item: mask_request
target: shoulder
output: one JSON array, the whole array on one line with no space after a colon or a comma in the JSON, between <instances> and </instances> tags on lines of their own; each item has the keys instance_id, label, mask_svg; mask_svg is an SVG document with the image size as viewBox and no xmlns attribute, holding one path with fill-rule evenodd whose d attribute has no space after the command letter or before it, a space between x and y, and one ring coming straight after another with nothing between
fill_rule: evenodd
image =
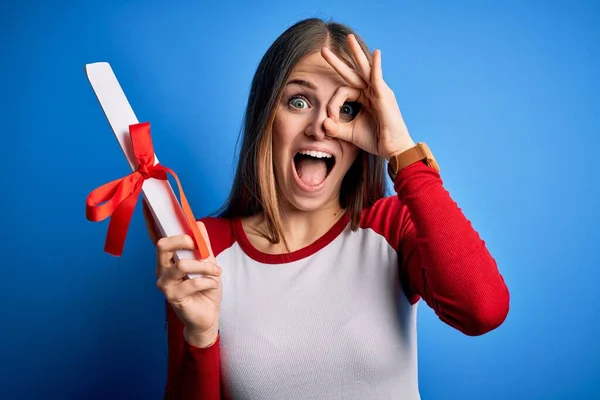
<instances>
[{"instance_id":1,"label":"shoulder","mask_svg":"<svg viewBox=\"0 0 600 400\"><path fill-rule=\"evenodd\" d=\"M378 200L370 207L363 210L361 215L360 228L365 229L371 229L376 233L384 237L388 243L396 249L398 249L400 241L404 232L410 224L410 218L407 207L399 199L397 195L391 195Z\"/></svg>"},{"instance_id":2,"label":"shoulder","mask_svg":"<svg viewBox=\"0 0 600 400\"><path fill-rule=\"evenodd\" d=\"M235 220L231 219L211 216L207 216L196 220L204 224L208 233L210 243L214 256L216 257L223 251L232 246L235 242L234 226Z\"/></svg>"}]
</instances>

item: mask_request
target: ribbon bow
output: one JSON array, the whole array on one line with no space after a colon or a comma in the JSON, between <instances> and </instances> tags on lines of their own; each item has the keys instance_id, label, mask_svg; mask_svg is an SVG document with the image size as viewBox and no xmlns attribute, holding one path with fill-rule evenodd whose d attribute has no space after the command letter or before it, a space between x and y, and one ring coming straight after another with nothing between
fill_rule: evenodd
<instances>
[{"instance_id":1,"label":"ribbon bow","mask_svg":"<svg viewBox=\"0 0 600 400\"><path fill-rule=\"evenodd\" d=\"M158 163L154 164L155 158L150 133L150 126L148 122L129 125L130 136L135 157L138 163L138 167L136 171L122 178L114 180L103 185L92 191L88 196L86 202L86 216L88 220L95 222L111 217L109 224L104 250L108 253L119 257L122 253L130 221L145 180L151 178L167 180L167 173L171 174L177 182L182 208L192 234L196 247L200 252L201 258L209 258L209 253L207 247L198 228L193 214L178 177L172 170Z\"/></svg>"}]
</instances>

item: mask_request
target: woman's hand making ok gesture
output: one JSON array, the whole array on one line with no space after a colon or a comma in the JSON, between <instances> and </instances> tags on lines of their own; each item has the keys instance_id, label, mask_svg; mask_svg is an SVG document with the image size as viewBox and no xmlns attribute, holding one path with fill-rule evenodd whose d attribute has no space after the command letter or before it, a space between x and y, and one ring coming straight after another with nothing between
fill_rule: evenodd
<instances>
[{"instance_id":1,"label":"woman's hand making ok gesture","mask_svg":"<svg viewBox=\"0 0 600 400\"><path fill-rule=\"evenodd\" d=\"M329 116L324 123L328 136L350 142L367 152L387 158L394 153L398 153L415 145L408 132L402 116L394 93L383 79L381 61L381 52L377 49L370 57L363 51L354 35L348 35L347 40L352 52L353 58L358 67L358 71L350 67L336 56L329 48L323 48L321 53L324 58L338 73L348 85L339 88L329 104L328 111ZM348 102L359 102L362 107L357 117L350 122L340 121L339 116L341 107Z\"/></svg>"}]
</instances>

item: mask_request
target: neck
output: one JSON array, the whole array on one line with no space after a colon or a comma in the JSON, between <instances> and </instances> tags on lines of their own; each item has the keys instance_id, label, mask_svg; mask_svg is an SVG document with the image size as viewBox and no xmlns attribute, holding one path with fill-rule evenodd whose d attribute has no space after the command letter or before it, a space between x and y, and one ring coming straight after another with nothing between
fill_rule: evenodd
<instances>
[{"instance_id":1,"label":"neck","mask_svg":"<svg viewBox=\"0 0 600 400\"><path fill-rule=\"evenodd\" d=\"M311 211L304 211L296 209L286 204L282 205L281 210L281 224L282 232L288 245L289 251L296 251L309 245L329 231L343 216L345 211L339 205L338 198L329 202L325 205L317 210ZM254 246L261 251L273 254L280 254L288 251L282 239L279 244L272 245L261 233L266 231L266 224L262 215L254 218L247 219L244 224L249 239Z\"/></svg>"},{"instance_id":2,"label":"neck","mask_svg":"<svg viewBox=\"0 0 600 400\"><path fill-rule=\"evenodd\" d=\"M340 207L337 199L316 210L312 211L303 211L291 208L282 208L281 222L283 234L291 251L302 248L314 242L328 231L335 225L344 214L344 210Z\"/></svg>"}]
</instances>

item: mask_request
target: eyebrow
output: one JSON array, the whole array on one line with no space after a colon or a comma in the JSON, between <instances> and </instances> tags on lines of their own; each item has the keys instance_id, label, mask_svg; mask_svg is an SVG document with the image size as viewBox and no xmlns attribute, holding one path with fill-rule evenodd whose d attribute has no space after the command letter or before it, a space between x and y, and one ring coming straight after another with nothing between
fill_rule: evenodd
<instances>
[{"instance_id":1,"label":"eyebrow","mask_svg":"<svg viewBox=\"0 0 600 400\"><path fill-rule=\"evenodd\" d=\"M310 82L305 80L299 79L293 79L288 82L287 85L294 84L295 84L306 87L310 89L315 90L317 89L317 86Z\"/></svg>"}]
</instances>

